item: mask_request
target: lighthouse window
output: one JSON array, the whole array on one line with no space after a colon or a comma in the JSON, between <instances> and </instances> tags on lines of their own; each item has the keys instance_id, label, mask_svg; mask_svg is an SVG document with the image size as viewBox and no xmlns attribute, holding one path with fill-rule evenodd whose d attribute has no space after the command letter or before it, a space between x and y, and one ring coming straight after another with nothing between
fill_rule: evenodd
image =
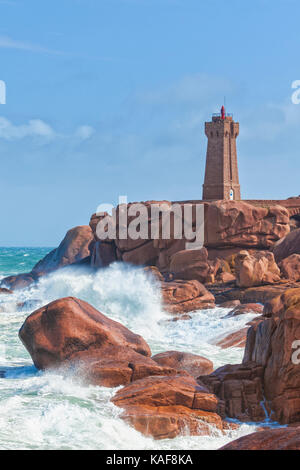
<instances>
[{"instance_id":1,"label":"lighthouse window","mask_svg":"<svg viewBox=\"0 0 300 470\"><path fill-rule=\"evenodd\" d=\"M232 188L230 191L230 200L233 200L234 198L234 192Z\"/></svg>"}]
</instances>

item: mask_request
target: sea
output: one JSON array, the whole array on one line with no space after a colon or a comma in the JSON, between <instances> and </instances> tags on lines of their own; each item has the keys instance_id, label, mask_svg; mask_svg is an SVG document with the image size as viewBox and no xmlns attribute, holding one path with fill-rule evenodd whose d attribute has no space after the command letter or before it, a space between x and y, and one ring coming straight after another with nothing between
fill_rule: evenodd
<instances>
[{"instance_id":1,"label":"sea","mask_svg":"<svg viewBox=\"0 0 300 470\"><path fill-rule=\"evenodd\" d=\"M243 350L239 348L222 349L214 344L218 338L242 328L246 323L254 318L255 314L227 317L229 309L219 308L195 311L189 320L170 322L169 317L163 309L159 291L156 284L140 268L116 262L107 268L92 272L86 267L68 267L42 277L37 285L18 291L11 295L0 294L0 449L45 449L141 450L169 450L216 449L235 439L255 431L258 426L270 425L268 417L261 423L240 423L239 429L222 432L212 428L210 436L190 436L184 433L174 439L155 440L144 436L120 419L121 410L113 405L110 400L117 389L94 386L83 386L74 379L63 377L58 371L42 372L35 368L29 355L18 337L18 331L28 315L38 308L56 299L71 295L86 301L110 318L120 322L134 332L143 336L150 346L153 354L169 350L175 350L194 353L209 358L217 368L223 365L241 363ZM35 264L50 251L50 247L26 248L0 248L0 280L9 275L30 271Z\"/></svg>"}]
</instances>

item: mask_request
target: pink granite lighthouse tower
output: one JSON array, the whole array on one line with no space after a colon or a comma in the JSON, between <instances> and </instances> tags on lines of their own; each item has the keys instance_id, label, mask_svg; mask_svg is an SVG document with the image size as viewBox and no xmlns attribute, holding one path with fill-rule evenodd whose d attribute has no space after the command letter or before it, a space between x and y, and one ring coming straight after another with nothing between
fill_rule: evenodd
<instances>
[{"instance_id":1,"label":"pink granite lighthouse tower","mask_svg":"<svg viewBox=\"0 0 300 470\"><path fill-rule=\"evenodd\" d=\"M232 115L226 113L224 106L221 107L221 112L212 116L212 122L205 122L205 133L208 139L206 161L205 179L203 187L203 200L218 200L223 199L240 200L241 198L238 170L237 158L236 139L239 133L239 123L233 121Z\"/></svg>"}]
</instances>

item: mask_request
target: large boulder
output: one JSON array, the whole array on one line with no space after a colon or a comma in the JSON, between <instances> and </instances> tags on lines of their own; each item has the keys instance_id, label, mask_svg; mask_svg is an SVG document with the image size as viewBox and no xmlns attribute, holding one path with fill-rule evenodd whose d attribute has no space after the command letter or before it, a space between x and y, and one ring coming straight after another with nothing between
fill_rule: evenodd
<instances>
[{"instance_id":1,"label":"large boulder","mask_svg":"<svg viewBox=\"0 0 300 470\"><path fill-rule=\"evenodd\" d=\"M214 431L212 426L222 430L224 426L221 417L217 414L218 402L217 398L204 387L199 384L191 376L174 376L172 377L149 377L135 382L118 391L112 400L115 405L124 409L122 418L145 435L152 436L157 439L173 438L182 433L188 433L192 435L207 435Z\"/></svg>"},{"instance_id":2,"label":"large boulder","mask_svg":"<svg viewBox=\"0 0 300 470\"><path fill-rule=\"evenodd\" d=\"M280 271L274 259L274 255L270 252L267 251L255 252L251 254L247 251L243 249L235 258L235 272L238 286L243 287L249 287L258 286L266 284L270 284L280 281Z\"/></svg>"},{"instance_id":3,"label":"large boulder","mask_svg":"<svg viewBox=\"0 0 300 470\"><path fill-rule=\"evenodd\" d=\"M197 280L200 282L205 282L209 275L212 269L208 261L208 254L206 249L203 248L198 250L184 250L176 252L171 258L170 267L170 272L174 274L174 279L193 280Z\"/></svg>"},{"instance_id":4,"label":"large boulder","mask_svg":"<svg viewBox=\"0 0 300 470\"><path fill-rule=\"evenodd\" d=\"M90 226L78 226L68 231L62 242L60 243L59 247L52 251L36 264L32 270L32 274L44 274L59 269L59 268L77 263L89 258L91 254L91 250L94 239L93 233Z\"/></svg>"},{"instance_id":5,"label":"large boulder","mask_svg":"<svg viewBox=\"0 0 300 470\"><path fill-rule=\"evenodd\" d=\"M279 264L280 269L284 277L290 280L295 281L300 281L300 254L293 254L282 260Z\"/></svg>"},{"instance_id":6,"label":"large boulder","mask_svg":"<svg viewBox=\"0 0 300 470\"><path fill-rule=\"evenodd\" d=\"M272 248L275 258L276 262L279 263L279 262L293 254L300 254L300 229L297 229L288 234L283 238L278 241Z\"/></svg>"},{"instance_id":7,"label":"large boulder","mask_svg":"<svg viewBox=\"0 0 300 470\"><path fill-rule=\"evenodd\" d=\"M105 362L104 366L107 366L107 361L113 359L117 364L123 357L123 362L127 364L136 363L151 366L157 370L157 364L150 359L151 352L149 346L141 336L135 334L119 323L111 320L84 301L69 297L54 301L31 314L25 321L19 332L20 338L30 354L36 367L40 369L44 369L83 362L87 363L91 357L94 364L98 361L98 367ZM131 366L131 371L135 368Z\"/></svg>"},{"instance_id":8,"label":"large boulder","mask_svg":"<svg viewBox=\"0 0 300 470\"><path fill-rule=\"evenodd\" d=\"M264 369L263 383L265 398L273 412L272 417L283 424L300 422L300 416L300 304L300 288L286 290L281 296L270 301L265 307L265 314L268 318L249 329L243 363L253 361Z\"/></svg>"},{"instance_id":9,"label":"large boulder","mask_svg":"<svg viewBox=\"0 0 300 470\"><path fill-rule=\"evenodd\" d=\"M213 364L210 360L198 355L185 352L175 351L165 351L167 352L159 353L151 358L160 365L166 367L173 368L179 370L183 370L187 372L191 375L196 378L201 375L207 375L213 372Z\"/></svg>"},{"instance_id":10,"label":"large boulder","mask_svg":"<svg viewBox=\"0 0 300 470\"><path fill-rule=\"evenodd\" d=\"M215 306L215 300L213 295L199 282L195 280L188 281L180 280L167 282L161 282L162 290L162 294L164 307L168 312L178 314L185 313L201 309L212 308Z\"/></svg>"},{"instance_id":11,"label":"large boulder","mask_svg":"<svg viewBox=\"0 0 300 470\"><path fill-rule=\"evenodd\" d=\"M283 450L300 450L300 430L299 426L294 428L289 428L269 429L263 430L249 434L231 442L219 450Z\"/></svg>"},{"instance_id":12,"label":"large boulder","mask_svg":"<svg viewBox=\"0 0 300 470\"><path fill-rule=\"evenodd\" d=\"M234 246L243 247L249 247L263 249L270 248L274 243L288 234L290 230L289 223L289 213L284 207L278 206L274 206L269 208L257 207L241 201L217 201L208 205L206 216L206 246L213 248L230 247Z\"/></svg>"}]
</instances>

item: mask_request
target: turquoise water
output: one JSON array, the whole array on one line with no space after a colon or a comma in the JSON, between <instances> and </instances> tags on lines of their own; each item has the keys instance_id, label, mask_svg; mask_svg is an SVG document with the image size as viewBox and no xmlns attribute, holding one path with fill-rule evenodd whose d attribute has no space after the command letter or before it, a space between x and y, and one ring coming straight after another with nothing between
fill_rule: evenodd
<instances>
[{"instance_id":1,"label":"turquoise water","mask_svg":"<svg viewBox=\"0 0 300 470\"><path fill-rule=\"evenodd\" d=\"M34 265L49 252L53 249L51 248L22 248L24 247L16 248L10 248L0 247L0 277L27 272L31 271Z\"/></svg>"},{"instance_id":2,"label":"turquoise water","mask_svg":"<svg viewBox=\"0 0 300 470\"><path fill-rule=\"evenodd\" d=\"M202 355L213 361L215 368L227 363L240 363L244 351L237 348L223 350L213 344L216 338L242 328L254 315L249 314L226 319L229 310L219 308L192 313L190 321L170 322L162 307L159 289L145 274L143 270L119 263L96 272L83 267L66 268L41 278L37 285L13 293L0 295L0 449L216 449L232 440L255 430L255 426L246 423L237 430L223 433L212 428L212 436L191 437L183 435L171 440L155 441L140 434L120 419L121 410L109 402L116 390L102 387L82 386L70 378L62 377L59 372L38 372L34 367L31 359L18 337L18 332L26 318L33 310L57 298L72 295L87 301L107 316L120 322L136 333L141 334L151 347L153 354L172 349L191 352ZM0 276L30 271L36 262L48 252L50 248L0 248Z\"/></svg>"}]
</instances>

